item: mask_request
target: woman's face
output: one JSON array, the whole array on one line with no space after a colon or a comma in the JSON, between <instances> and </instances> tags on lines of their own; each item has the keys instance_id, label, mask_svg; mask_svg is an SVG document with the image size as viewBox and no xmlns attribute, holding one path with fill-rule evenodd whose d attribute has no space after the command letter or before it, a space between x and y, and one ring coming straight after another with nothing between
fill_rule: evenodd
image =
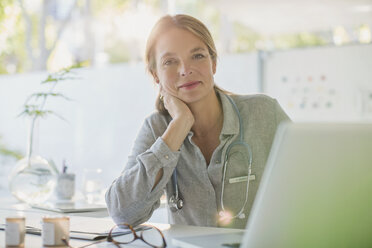
<instances>
[{"instance_id":1,"label":"woman's face","mask_svg":"<svg viewBox=\"0 0 372 248\"><path fill-rule=\"evenodd\" d=\"M174 27L162 34L158 39L155 47L156 65L156 72L153 73L155 79L166 92L180 99L186 103L191 103L196 102L202 99L213 91L214 81L213 75L215 74L216 66L212 60L207 47L197 36L188 31Z\"/></svg>"}]
</instances>

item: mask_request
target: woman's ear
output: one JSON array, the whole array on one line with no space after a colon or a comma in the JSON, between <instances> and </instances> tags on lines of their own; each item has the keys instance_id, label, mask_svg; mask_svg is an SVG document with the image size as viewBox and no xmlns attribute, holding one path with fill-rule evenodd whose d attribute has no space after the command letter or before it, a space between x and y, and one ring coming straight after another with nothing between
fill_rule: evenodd
<instances>
[{"instance_id":1,"label":"woman's ear","mask_svg":"<svg viewBox=\"0 0 372 248\"><path fill-rule=\"evenodd\" d=\"M214 60L212 65L213 75L216 73L216 63Z\"/></svg>"}]
</instances>

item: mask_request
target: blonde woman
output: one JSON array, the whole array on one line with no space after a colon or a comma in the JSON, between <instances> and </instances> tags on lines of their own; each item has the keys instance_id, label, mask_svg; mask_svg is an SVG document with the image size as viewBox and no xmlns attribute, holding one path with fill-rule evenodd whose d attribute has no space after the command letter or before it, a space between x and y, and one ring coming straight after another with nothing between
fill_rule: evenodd
<instances>
[{"instance_id":1,"label":"blonde woman","mask_svg":"<svg viewBox=\"0 0 372 248\"><path fill-rule=\"evenodd\" d=\"M105 195L110 216L118 223L124 222L135 225L145 222L150 218L153 212L160 204L160 198L165 191L168 201L170 223L203 226L218 226L244 228L247 221L278 124L289 119L276 100L264 95L235 95L222 90L216 86L214 79L217 67L217 52L210 33L203 23L193 17L184 15L162 17L154 27L148 39L146 51L147 68L160 90L156 105L157 111L146 119L134 143L132 152L122 173L112 184Z\"/></svg>"}]
</instances>

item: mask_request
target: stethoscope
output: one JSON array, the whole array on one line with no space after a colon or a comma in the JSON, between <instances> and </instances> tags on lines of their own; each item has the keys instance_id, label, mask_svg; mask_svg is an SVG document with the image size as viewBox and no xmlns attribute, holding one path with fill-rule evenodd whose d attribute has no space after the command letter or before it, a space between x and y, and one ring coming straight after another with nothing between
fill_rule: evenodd
<instances>
[{"instance_id":1,"label":"stethoscope","mask_svg":"<svg viewBox=\"0 0 372 248\"><path fill-rule=\"evenodd\" d=\"M221 218L227 218L231 219L236 218L243 219L245 218L244 209L246 205L248 200L249 184L251 175L252 159L252 153L250 148L248 144L243 140L244 134L243 124L241 118L240 113L235 103L230 96L226 95L226 96L233 106L239 120L239 138L230 144L229 145L226 150L224 163L223 168L222 186L221 195L221 210L219 214ZM223 201L224 195L224 186L226 175L226 171L228 163L230 150L235 146L239 146L237 145L245 147L249 155L248 174L247 181L247 185L244 204L236 215L230 216L225 209L224 200ZM174 194L170 197L168 202L170 209L174 212L179 210L183 208L184 203L183 199L180 197L177 182L177 173L175 168L172 175L172 185L174 189Z\"/></svg>"},{"instance_id":2,"label":"stethoscope","mask_svg":"<svg viewBox=\"0 0 372 248\"><path fill-rule=\"evenodd\" d=\"M175 168L172 175L172 185L174 189L175 190L173 195L169 198L168 204L172 212L175 212L183 208L183 200L179 195L179 193L177 181L177 175L176 168Z\"/></svg>"}]
</instances>

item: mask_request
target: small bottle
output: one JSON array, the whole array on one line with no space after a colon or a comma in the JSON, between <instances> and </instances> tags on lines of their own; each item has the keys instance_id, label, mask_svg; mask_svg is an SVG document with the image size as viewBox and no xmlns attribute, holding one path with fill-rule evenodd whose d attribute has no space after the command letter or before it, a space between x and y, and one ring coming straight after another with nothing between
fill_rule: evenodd
<instances>
[{"instance_id":1,"label":"small bottle","mask_svg":"<svg viewBox=\"0 0 372 248\"><path fill-rule=\"evenodd\" d=\"M65 160L63 161L63 165L62 174L61 172L58 176L56 191L57 198L60 200L70 200L73 198L75 191L75 174L71 173L67 173L67 165Z\"/></svg>"},{"instance_id":2,"label":"small bottle","mask_svg":"<svg viewBox=\"0 0 372 248\"><path fill-rule=\"evenodd\" d=\"M25 218L23 217L7 217L6 220L6 225L5 229L6 235L5 233L6 238L5 239L6 247L24 247L25 229Z\"/></svg>"}]
</instances>

